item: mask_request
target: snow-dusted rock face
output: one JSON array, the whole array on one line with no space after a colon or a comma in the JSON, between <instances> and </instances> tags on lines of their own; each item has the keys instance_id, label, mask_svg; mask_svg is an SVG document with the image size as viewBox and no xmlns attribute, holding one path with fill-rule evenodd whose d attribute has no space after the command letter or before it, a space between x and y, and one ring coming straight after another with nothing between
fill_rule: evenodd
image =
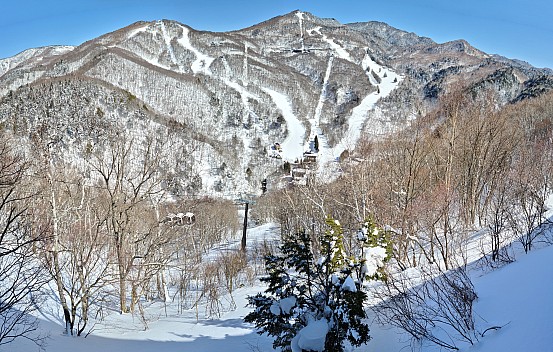
<instances>
[{"instance_id":1,"label":"snow-dusted rock face","mask_svg":"<svg viewBox=\"0 0 553 352\"><path fill-rule=\"evenodd\" d=\"M49 47L29 50L11 58L0 60L0 123L21 127L16 132L28 138L32 126L40 123L54 125L69 119L72 127L58 132L67 134L76 129L86 136L91 114L104 114L112 119L101 120L108 124L125 124L128 133L140 133L140 129L160 125L174 130L175 148L189 151L186 164L195 176L187 192L233 197L239 193L260 193L260 181L273 177L284 161L300 159L306 150L312 150L314 137L319 141L319 171L346 151L352 150L364 134L378 136L399 128L416 112L414 107L430 104L443 93L447 85L461 77L473 83L475 89L494 89L501 92L505 102L538 92L531 83L540 81L540 87L550 88L551 79L539 80L552 72L483 53L462 40L438 45L431 40L376 22L343 25L332 19L320 19L308 13L293 12L244 29L225 33L201 32L174 21L139 22L76 47ZM72 133L65 138L76 151L83 139ZM111 96L125 97L117 107L105 105ZM135 122L139 114L143 120ZM84 84L88 93L81 91Z\"/></svg>"}]
</instances>

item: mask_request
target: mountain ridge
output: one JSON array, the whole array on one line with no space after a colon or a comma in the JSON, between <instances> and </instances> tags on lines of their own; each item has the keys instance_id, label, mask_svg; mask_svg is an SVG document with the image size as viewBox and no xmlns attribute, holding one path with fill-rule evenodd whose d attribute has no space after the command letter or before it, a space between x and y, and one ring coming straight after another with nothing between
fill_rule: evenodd
<instances>
[{"instance_id":1,"label":"mountain ridge","mask_svg":"<svg viewBox=\"0 0 553 352\"><path fill-rule=\"evenodd\" d=\"M53 125L67 118L54 108L66 100L62 94L81 94L76 84L53 89L57 95L50 94L47 87L57 87L64 81L91 81L90 89L98 92L86 101L80 100L74 111L91 111L86 104L107 112L114 124L122 124L136 107L155 125L159 121L172 121L163 125L185 126L186 132L176 137L181 148L200 150L188 164L187 178L194 179L194 188L183 181L182 192L231 196L235 193L259 193L259 183L268 177L275 187L280 181L282 161L274 158L288 155L290 163L310 149L315 136L325 141L327 166L343 151L353 149L359 137L375 138L400 128L421 110L429 111L452 83L463 79L474 91L493 90L507 103L529 98L553 88L550 71L481 52L462 39L441 44L377 21L348 24L342 24L333 19L322 19L306 12L294 11L246 28L227 32L199 31L173 20L140 21L90 40L76 47L44 47L0 61L0 117L1 123L13 125L18 116L26 116L26 130L15 131L26 139L39 124ZM297 150L280 155L272 148L291 136L291 125L305 130L292 144ZM116 95L131 105L105 105L109 95ZM43 92L24 99L26 86ZM76 149L83 148L84 141L74 141ZM75 112L74 121L87 119ZM102 88L94 89L94 82L102 82ZM68 160L80 158L75 151ZM198 160L202 155L210 160Z\"/></svg>"}]
</instances>

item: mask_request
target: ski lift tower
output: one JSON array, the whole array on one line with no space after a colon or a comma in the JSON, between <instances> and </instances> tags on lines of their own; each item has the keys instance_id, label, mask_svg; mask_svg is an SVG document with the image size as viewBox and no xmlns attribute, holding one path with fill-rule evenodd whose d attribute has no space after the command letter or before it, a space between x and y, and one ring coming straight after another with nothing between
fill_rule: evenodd
<instances>
[{"instance_id":1,"label":"ski lift tower","mask_svg":"<svg viewBox=\"0 0 553 352\"><path fill-rule=\"evenodd\" d=\"M255 205L256 201L252 199L257 196L250 194L245 194L234 200L234 203L240 205L245 205L244 221L243 226L243 233L241 241L241 250L244 254L246 252L246 248L247 228L248 212L250 204Z\"/></svg>"}]
</instances>

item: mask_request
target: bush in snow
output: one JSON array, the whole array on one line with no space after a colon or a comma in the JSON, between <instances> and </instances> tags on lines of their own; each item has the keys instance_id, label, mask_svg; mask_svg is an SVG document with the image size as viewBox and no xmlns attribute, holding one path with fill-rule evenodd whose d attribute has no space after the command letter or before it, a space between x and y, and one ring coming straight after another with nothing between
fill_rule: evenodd
<instances>
[{"instance_id":1,"label":"bush in snow","mask_svg":"<svg viewBox=\"0 0 553 352\"><path fill-rule=\"evenodd\" d=\"M326 222L329 228L321 237L321 257L316 261L309 236L304 231L284 240L280 248L281 255L270 255L266 257L266 268L268 276L260 279L269 285L265 292L249 298L249 304L256 309L246 316L245 320L255 324L259 333L266 333L274 338L273 348L280 348L284 351L343 351L346 343L356 346L364 344L370 339L368 326L361 320L366 317L363 305L367 296L362 285L364 279L377 276L378 269L387 258L386 249L373 251L377 246L370 246L379 232L375 229L360 231L359 240L359 247L366 247L355 255L346 255L344 248L342 228L338 222L328 218ZM376 252L384 253L380 259ZM369 256L361 257L368 252Z\"/></svg>"},{"instance_id":2,"label":"bush in snow","mask_svg":"<svg viewBox=\"0 0 553 352\"><path fill-rule=\"evenodd\" d=\"M391 275L381 287L372 293L382 301L379 305L372 307L377 317L381 322L393 325L407 332L418 343L428 341L443 348L451 350L459 350L458 342L467 343L472 345L479 339L475 327L473 304L477 297L474 287L465 267L461 267L443 272L438 265L430 264Z\"/></svg>"}]
</instances>

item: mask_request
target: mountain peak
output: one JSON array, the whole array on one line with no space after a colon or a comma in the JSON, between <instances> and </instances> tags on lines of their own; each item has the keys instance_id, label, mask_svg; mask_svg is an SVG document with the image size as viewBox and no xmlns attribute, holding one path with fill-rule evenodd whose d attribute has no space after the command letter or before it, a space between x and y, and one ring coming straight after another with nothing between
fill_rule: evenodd
<instances>
[{"instance_id":1,"label":"mountain peak","mask_svg":"<svg viewBox=\"0 0 553 352\"><path fill-rule=\"evenodd\" d=\"M195 155L209 155L209 161L192 161L178 166L195 170L186 183L175 187L179 191L222 195L239 190L248 193L256 192L262 179L273 177L278 181L282 158L301 161L305 150L312 151L314 135L327 151L320 164L332 162L355 144L360 135L376 137L402 127L407 118L417 113L414 108L431 109L452 82L462 80L475 89L494 89L507 102L514 100L523 93L531 97L549 89L552 81L536 79L549 72L489 56L462 40L441 44L380 22L341 24L334 19L319 18L310 13L297 10L241 30L220 33L194 30L185 24L166 19L149 22L138 22L85 43L76 48L40 50L34 49L20 55L18 60L0 60L0 119L5 120L17 115L31 131L39 123L56 125L57 121L67 121L64 131L78 130L85 136L86 125L95 114L115 124L125 123L131 133L139 134L144 125L177 130L179 148ZM84 99L69 99L77 95Z\"/></svg>"}]
</instances>

